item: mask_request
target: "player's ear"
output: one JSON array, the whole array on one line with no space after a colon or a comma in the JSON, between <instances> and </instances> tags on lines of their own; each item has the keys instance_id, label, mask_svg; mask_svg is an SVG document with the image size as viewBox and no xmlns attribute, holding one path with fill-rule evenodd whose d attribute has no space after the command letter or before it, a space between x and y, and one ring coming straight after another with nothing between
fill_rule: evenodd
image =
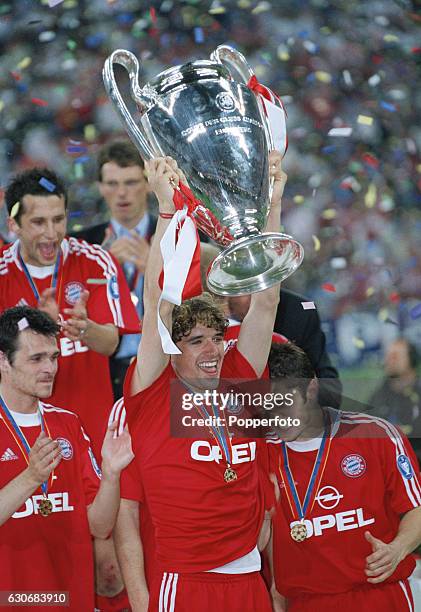
<instances>
[{"instance_id":1,"label":"player's ear","mask_svg":"<svg viewBox=\"0 0 421 612\"><path fill-rule=\"evenodd\" d=\"M307 389L307 395L306 399L308 402L312 402L317 401L319 389L319 384L317 378L313 378L310 382Z\"/></svg>"}]
</instances>

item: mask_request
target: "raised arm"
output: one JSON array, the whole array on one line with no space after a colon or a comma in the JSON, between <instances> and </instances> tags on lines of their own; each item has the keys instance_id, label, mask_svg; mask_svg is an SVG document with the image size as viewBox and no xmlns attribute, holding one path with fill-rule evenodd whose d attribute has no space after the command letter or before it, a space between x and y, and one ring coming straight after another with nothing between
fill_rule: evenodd
<instances>
[{"instance_id":1,"label":"raised arm","mask_svg":"<svg viewBox=\"0 0 421 612\"><path fill-rule=\"evenodd\" d=\"M252 295L250 307L241 326L238 342L238 349L249 362L259 377L263 372L266 365L271 344L274 325L279 298L279 284L270 288ZM270 211L267 221L266 232L280 232L281 199L287 178L281 167L281 153L272 150L269 157L270 175L274 177L274 184Z\"/></svg>"},{"instance_id":2,"label":"raised arm","mask_svg":"<svg viewBox=\"0 0 421 612\"><path fill-rule=\"evenodd\" d=\"M163 352L157 324L157 308L161 290L158 283L163 263L160 248L160 242L171 220L170 216L175 212L173 200L174 185L178 185L180 177L176 162L167 156L166 158L157 158L145 163L145 169L150 187L156 194L159 205L159 216L154 237L152 243L144 278L144 316L142 328L142 337L137 356L137 365L132 379L131 394L133 395L149 387L161 374L169 362L169 356ZM173 305L163 300L160 310L161 319L166 327L171 331Z\"/></svg>"},{"instance_id":3,"label":"raised arm","mask_svg":"<svg viewBox=\"0 0 421 612\"><path fill-rule=\"evenodd\" d=\"M122 499L115 529L114 530L114 538L117 556L125 585L133 612L146 612L148 609L149 595L145 575L143 549L139 527L139 502L132 500Z\"/></svg>"}]
</instances>

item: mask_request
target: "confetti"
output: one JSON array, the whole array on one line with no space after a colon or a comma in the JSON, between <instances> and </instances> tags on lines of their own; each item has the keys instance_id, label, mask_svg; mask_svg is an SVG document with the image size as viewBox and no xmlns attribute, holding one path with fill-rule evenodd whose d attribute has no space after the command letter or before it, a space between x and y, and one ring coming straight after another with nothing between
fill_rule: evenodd
<instances>
[{"instance_id":1,"label":"confetti","mask_svg":"<svg viewBox=\"0 0 421 612\"><path fill-rule=\"evenodd\" d=\"M409 311L410 316L413 320L419 318L421 315L421 302L414 307Z\"/></svg>"},{"instance_id":2,"label":"confetti","mask_svg":"<svg viewBox=\"0 0 421 612\"><path fill-rule=\"evenodd\" d=\"M373 117L368 116L364 115L358 115L357 122L362 125L364 125L371 126L373 123Z\"/></svg>"},{"instance_id":3,"label":"confetti","mask_svg":"<svg viewBox=\"0 0 421 612\"><path fill-rule=\"evenodd\" d=\"M381 82L381 77L377 74L373 74L368 80L368 84L372 87L376 86L377 85Z\"/></svg>"},{"instance_id":4,"label":"confetti","mask_svg":"<svg viewBox=\"0 0 421 612\"><path fill-rule=\"evenodd\" d=\"M89 124L85 126L84 131L84 137L86 141L91 142L96 139L96 128L93 124Z\"/></svg>"},{"instance_id":5,"label":"confetti","mask_svg":"<svg viewBox=\"0 0 421 612\"><path fill-rule=\"evenodd\" d=\"M392 292L389 296L389 300L393 303L398 303L400 300L401 299L399 293L397 292Z\"/></svg>"},{"instance_id":6,"label":"confetti","mask_svg":"<svg viewBox=\"0 0 421 612\"><path fill-rule=\"evenodd\" d=\"M336 128L331 128L328 133L328 136L335 137L349 137L352 133L352 127L340 127Z\"/></svg>"},{"instance_id":7,"label":"confetti","mask_svg":"<svg viewBox=\"0 0 421 612\"><path fill-rule=\"evenodd\" d=\"M55 191L56 187L54 184L44 177L43 177L39 180L39 184L51 193Z\"/></svg>"},{"instance_id":8,"label":"confetti","mask_svg":"<svg viewBox=\"0 0 421 612\"><path fill-rule=\"evenodd\" d=\"M321 215L323 219L330 220L334 219L337 215L337 213L335 209L325 209L322 213Z\"/></svg>"},{"instance_id":9,"label":"confetti","mask_svg":"<svg viewBox=\"0 0 421 612\"><path fill-rule=\"evenodd\" d=\"M67 146L66 151L69 153L76 153L85 152L87 151L87 147L78 145Z\"/></svg>"},{"instance_id":10,"label":"confetti","mask_svg":"<svg viewBox=\"0 0 421 612\"><path fill-rule=\"evenodd\" d=\"M317 70L314 74L316 79L324 83L331 83L332 79L332 77L328 72Z\"/></svg>"},{"instance_id":11,"label":"confetti","mask_svg":"<svg viewBox=\"0 0 421 612\"><path fill-rule=\"evenodd\" d=\"M316 235L312 235L313 242L314 248L314 249L317 253L320 249L321 244L319 239Z\"/></svg>"},{"instance_id":12,"label":"confetti","mask_svg":"<svg viewBox=\"0 0 421 612\"><path fill-rule=\"evenodd\" d=\"M302 195L295 195L293 198L294 203L298 204L302 204L305 200L304 196Z\"/></svg>"},{"instance_id":13,"label":"confetti","mask_svg":"<svg viewBox=\"0 0 421 612\"><path fill-rule=\"evenodd\" d=\"M343 74L343 78L346 85L350 87L354 86L353 85L352 77L349 71L348 70L344 70L342 74Z\"/></svg>"},{"instance_id":14,"label":"confetti","mask_svg":"<svg viewBox=\"0 0 421 612\"><path fill-rule=\"evenodd\" d=\"M343 257L333 257L330 262L331 267L334 269L340 270L341 269L345 269L347 266L347 260Z\"/></svg>"},{"instance_id":15,"label":"confetti","mask_svg":"<svg viewBox=\"0 0 421 612\"><path fill-rule=\"evenodd\" d=\"M2 111L5 105L5 104L1 99L0 101L0 112Z\"/></svg>"},{"instance_id":16,"label":"confetti","mask_svg":"<svg viewBox=\"0 0 421 612\"><path fill-rule=\"evenodd\" d=\"M17 65L18 70L23 70L29 66L32 62L32 61L31 57L27 56L28 57L23 58Z\"/></svg>"},{"instance_id":17,"label":"confetti","mask_svg":"<svg viewBox=\"0 0 421 612\"><path fill-rule=\"evenodd\" d=\"M390 112L396 112L396 107L392 104L384 101L380 101L380 107Z\"/></svg>"},{"instance_id":18,"label":"confetti","mask_svg":"<svg viewBox=\"0 0 421 612\"><path fill-rule=\"evenodd\" d=\"M322 285L322 289L328 292L336 292L336 287L331 283L323 283Z\"/></svg>"},{"instance_id":19,"label":"confetti","mask_svg":"<svg viewBox=\"0 0 421 612\"><path fill-rule=\"evenodd\" d=\"M367 164L374 168L378 168L379 166L379 160L373 155L369 153L364 153L362 156L363 161Z\"/></svg>"},{"instance_id":20,"label":"confetti","mask_svg":"<svg viewBox=\"0 0 421 612\"><path fill-rule=\"evenodd\" d=\"M360 349L364 349L365 347L365 343L361 338L353 337L352 340L354 346Z\"/></svg>"},{"instance_id":21,"label":"confetti","mask_svg":"<svg viewBox=\"0 0 421 612\"><path fill-rule=\"evenodd\" d=\"M41 107L45 107L48 106L48 102L40 98L34 97L32 97L31 100L32 103L36 105Z\"/></svg>"},{"instance_id":22,"label":"confetti","mask_svg":"<svg viewBox=\"0 0 421 612\"><path fill-rule=\"evenodd\" d=\"M15 218L18 214L20 205L20 201L16 201L18 202L15 202L11 209L10 213L10 217L13 218Z\"/></svg>"},{"instance_id":23,"label":"confetti","mask_svg":"<svg viewBox=\"0 0 421 612\"><path fill-rule=\"evenodd\" d=\"M48 0L48 5L51 9L52 8L62 3L64 1L62 0Z\"/></svg>"},{"instance_id":24,"label":"confetti","mask_svg":"<svg viewBox=\"0 0 421 612\"><path fill-rule=\"evenodd\" d=\"M310 301L306 301L308 302L301 302L301 304L304 310L316 309L314 302Z\"/></svg>"},{"instance_id":25,"label":"confetti","mask_svg":"<svg viewBox=\"0 0 421 612\"><path fill-rule=\"evenodd\" d=\"M205 39L203 29L200 27L195 27L193 31L194 31L194 39L197 44L199 44L204 43Z\"/></svg>"},{"instance_id":26,"label":"confetti","mask_svg":"<svg viewBox=\"0 0 421 612\"><path fill-rule=\"evenodd\" d=\"M22 331L29 327L29 324L25 316L18 321L18 327L19 331Z\"/></svg>"},{"instance_id":27,"label":"confetti","mask_svg":"<svg viewBox=\"0 0 421 612\"><path fill-rule=\"evenodd\" d=\"M375 292L375 289L372 287L368 287L366 291L366 295L367 297L371 297Z\"/></svg>"},{"instance_id":28,"label":"confetti","mask_svg":"<svg viewBox=\"0 0 421 612\"><path fill-rule=\"evenodd\" d=\"M375 206L377 199L377 189L375 184L371 183L370 183L368 187L367 192L364 197L365 205L368 208L372 208Z\"/></svg>"}]
</instances>

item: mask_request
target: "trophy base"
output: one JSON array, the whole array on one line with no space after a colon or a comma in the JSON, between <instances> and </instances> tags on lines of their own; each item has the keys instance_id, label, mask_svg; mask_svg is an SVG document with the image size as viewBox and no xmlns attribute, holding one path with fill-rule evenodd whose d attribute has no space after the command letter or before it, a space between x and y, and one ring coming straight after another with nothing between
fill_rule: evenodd
<instances>
[{"instance_id":1,"label":"trophy base","mask_svg":"<svg viewBox=\"0 0 421 612\"><path fill-rule=\"evenodd\" d=\"M258 292L266 289L284 280L292 274L301 264L304 256L303 246L291 237L285 234L277 233L264 233L235 240L231 245L219 254L213 262L207 278L208 289L219 296L239 296Z\"/></svg>"}]
</instances>

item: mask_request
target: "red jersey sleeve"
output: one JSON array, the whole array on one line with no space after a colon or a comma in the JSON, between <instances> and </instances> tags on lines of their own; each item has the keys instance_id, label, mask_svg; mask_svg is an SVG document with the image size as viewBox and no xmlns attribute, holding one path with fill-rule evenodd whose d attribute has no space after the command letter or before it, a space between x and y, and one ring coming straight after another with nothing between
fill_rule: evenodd
<instances>
[{"instance_id":1,"label":"red jersey sleeve","mask_svg":"<svg viewBox=\"0 0 421 612\"><path fill-rule=\"evenodd\" d=\"M120 494L121 498L132 500L143 504L145 500L141 476L138 468L137 463L134 459L123 471L121 474L120 485Z\"/></svg>"},{"instance_id":2,"label":"red jersey sleeve","mask_svg":"<svg viewBox=\"0 0 421 612\"><path fill-rule=\"evenodd\" d=\"M101 477L101 472L90 445L90 440L89 438L80 425L79 427L78 446L84 493L87 506L93 502L99 488Z\"/></svg>"},{"instance_id":3,"label":"red jersey sleeve","mask_svg":"<svg viewBox=\"0 0 421 612\"><path fill-rule=\"evenodd\" d=\"M421 496L420 477L418 461L412 448L406 436L397 428L386 421L382 421L386 426L388 435L380 440L383 446L382 453L384 465L384 471L386 482L386 489L388 493L392 509L398 514L402 514L421 505Z\"/></svg>"},{"instance_id":4,"label":"red jersey sleeve","mask_svg":"<svg viewBox=\"0 0 421 612\"><path fill-rule=\"evenodd\" d=\"M88 317L99 324L113 324L118 328L120 333L140 333L140 321L134 305L131 299L129 288L120 265L112 255L97 245L90 245L89 251L96 250L89 262L89 271L91 278L99 282L86 283L90 294L87 305Z\"/></svg>"}]
</instances>

